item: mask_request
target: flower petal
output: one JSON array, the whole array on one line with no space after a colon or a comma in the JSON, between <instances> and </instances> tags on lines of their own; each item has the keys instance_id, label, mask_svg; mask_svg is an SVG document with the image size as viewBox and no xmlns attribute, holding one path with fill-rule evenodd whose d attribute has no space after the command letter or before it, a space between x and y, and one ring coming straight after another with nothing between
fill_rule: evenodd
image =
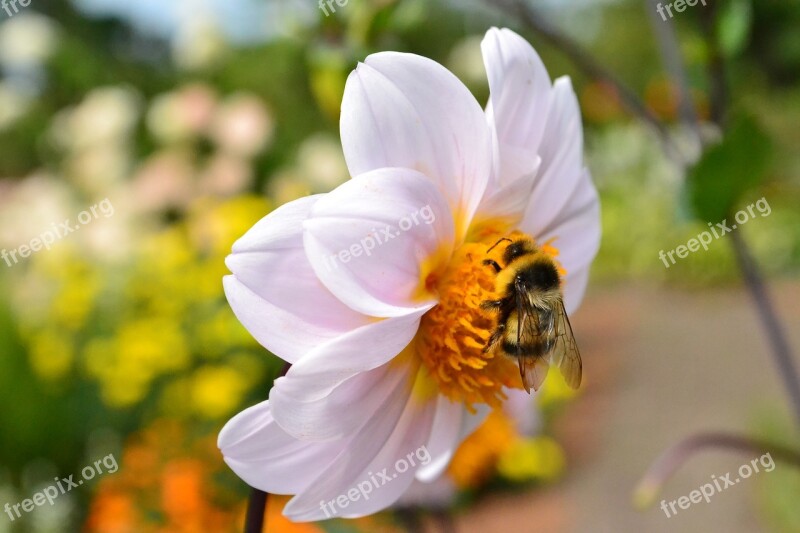
<instances>
[{"instance_id":1,"label":"flower petal","mask_svg":"<svg viewBox=\"0 0 800 533\"><path fill-rule=\"evenodd\" d=\"M279 427L273 418L269 401L265 401L238 414L225 425L218 438L218 445L224 456L225 461L235 473L251 486L270 493L279 494L295 494L304 490L319 477L319 472L325 470L347 446L347 441L324 443L299 441L290 436Z\"/></svg>"},{"instance_id":2,"label":"flower petal","mask_svg":"<svg viewBox=\"0 0 800 533\"><path fill-rule=\"evenodd\" d=\"M322 475L307 489L293 498L284 509L284 514L293 521L312 521L331 517L329 511L323 510L323 501L335 504L334 510L337 517L353 518L373 514L391 505L408 489L420 464L415 454L423 449L429 437L435 410L435 403L431 402L421 405L406 391L406 403L392 402L381 416L375 416ZM358 492L359 488L370 489L367 500Z\"/></svg>"},{"instance_id":3,"label":"flower petal","mask_svg":"<svg viewBox=\"0 0 800 533\"><path fill-rule=\"evenodd\" d=\"M307 393L304 376L295 372L278 380L270 393L270 398L276 418L284 430L295 437L305 440L326 440L348 437L357 432L373 417L387 408L387 403L395 398L399 392L407 391L407 382L406 373L396 365L386 364L375 369L359 373L347 379L331 390L329 394L321 398L317 397L317 390L311 399L294 397L292 393Z\"/></svg>"},{"instance_id":4,"label":"flower petal","mask_svg":"<svg viewBox=\"0 0 800 533\"><path fill-rule=\"evenodd\" d=\"M276 381L271 394L285 395L295 400L306 402L322 400L332 393L339 385L359 373L378 368L398 356L392 364L405 368L413 364L399 355L415 336L423 311L416 314L376 321L350 332L319 347L290 368L286 375ZM283 416L278 413L277 418L283 420Z\"/></svg>"},{"instance_id":5,"label":"flower petal","mask_svg":"<svg viewBox=\"0 0 800 533\"><path fill-rule=\"evenodd\" d=\"M537 393L530 394L523 390L519 389L504 389L507 398L503 405L503 410L515 423L518 432L524 436L532 436L536 434L540 431L541 419L539 408L535 400Z\"/></svg>"},{"instance_id":6,"label":"flower petal","mask_svg":"<svg viewBox=\"0 0 800 533\"><path fill-rule=\"evenodd\" d=\"M301 199L282 206L262 219L233 245L233 253L225 260L233 275L224 278L223 282L227 298L238 319L264 347L292 364L321 343L367 323L369 319L348 307L334 297L317 278L305 254L302 236L302 223L322 194Z\"/></svg>"},{"instance_id":7,"label":"flower petal","mask_svg":"<svg viewBox=\"0 0 800 533\"><path fill-rule=\"evenodd\" d=\"M449 71L432 60L411 54L384 52L369 56L348 78L343 99L340 125L343 148L351 175L356 176L378 168L401 167L418 170L435 181L447 199L457 219L457 237L462 238L486 187L491 170L491 138L482 110L468 89Z\"/></svg>"},{"instance_id":8,"label":"flower petal","mask_svg":"<svg viewBox=\"0 0 800 533\"><path fill-rule=\"evenodd\" d=\"M450 462L460 440L462 425L466 410L463 404L453 402L443 395L439 395L431 434L426 447L430 462L419 469L416 474L416 479L425 482L432 482L441 475Z\"/></svg>"},{"instance_id":9,"label":"flower petal","mask_svg":"<svg viewBox=\"0 0 800 533\"><path fill-rule=\"evenodd\" d=\"M540 159L529 151L506 146L500 159L508 166L513 168L512 172L518 177L504 184L494 184L488 189L473 220L471 230L478 231L484 223L495 225L499 223L504 223L507 231L519 224L528 208L533 188L536 182Z\"/></svg>"},{"instance_id":10,"label":"flower petal","mask_svg":"<svg viewBox=\"0 0 800 533\"><path fill-rule=\"evenodd\" d=\"M447 261L453 248L453 218L445 200L431 181L417 171L396 168L375 170L347 182L317 202L305 224L305 249L317 276L333 294L354 310L373 316L384 317L397 316L429 309L436 301L435 294L426 290L423 277L425 262L436 256Z\"/></svg>"},{"instance_id":11,"label":"flower petal","mask_svg":"<svg viewBox=\"0 0 800 533\"><path fill-rule=\"evenodd\" d=\"M493 28L488 31L481 44L482 51L490 89L490 103L487 110L490 126L494 131L495 142L500 152L499 167L496 175L501 186L520 177L522 171L501 153L511 147L524 149L534 155L538 153L538 149L544 134L546 120L550 103L551 81L543 62L530 44L511 30Z\"/></svg>"},{"instance_id":12,"label":"flower petal","mask_svg":"<svg viewBox=\"0 0 800 533\"><path fill-rule=\"evenodd\" d=\"M525 217L526 223L536 230L536 235L554 223L564 210L568 208L567 203L577 188L586 184L587 176L583 164L583 141L580 111L576 96L568 78L561 78L556 81L553 92L552 108L548 117L545 136L540 149L542 164L539 177L533 190L532 200Z\"/></svg>"},{"instance_id":13,"label":"flower petal","mask_svg":"<svg viewBox=\"0 0 800 533\"><path fill-rule=\"evenodd\" d=\"M552 226L545 228L541 234L534 233L542 243L554 238L553 244L559 251L558 260L567 272L564 287L565 308L568 314L576 310L582 299L588 280L590 266L599 248L601 235L600 208L597 191L592 183L589 173L585 171L577 188L569 198L566 205ZM533 228L525 226L524 231L534 232Z\"/></svg>"}]
</instances>

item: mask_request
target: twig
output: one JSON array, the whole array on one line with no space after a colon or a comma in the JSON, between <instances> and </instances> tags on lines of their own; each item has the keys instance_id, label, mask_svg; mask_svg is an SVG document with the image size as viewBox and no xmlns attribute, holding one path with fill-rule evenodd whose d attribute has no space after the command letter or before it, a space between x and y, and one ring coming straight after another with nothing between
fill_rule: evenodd
<instances>
[{"instance_id":1,"label":"twig","mask_svg":"<svg viewBox=\"0 0 800 533\"><path fill-rule=\"evenodd\" d=\"M661 3L657 0L645 0L645 3L662 56L665 68L677 89L678 93L678 105L681 122L693 132L698 143L702 143L702 136L699 126L698 116L692 100L690 87L671 18L665 20L658 14L657 6Z\"/></svg>"},{"instance_id":2,"label":"twig","mask_svg":"<svg viewBox=\"0 0 800 533\"><path fill-rule=\"evenodd\" d=\"M800 425L800 379L788 339L780 321L758 266L751 253L744 237L740 232L736 231L731 234L731 242L738 265L742 273L745 283L753 298L757 311L765 330L777 368L786 389L796 420ZM703 20L708 48L711 52L711 59L709 65L709 74L711 86L712 119L721 129L726 115L727 93L724 64L714 32L718 10L718 2L712 1L703 15Z\"/></svg>"},{"instance_id":3,"label":"twig","mask_svg":"<svg viewBox=\"0 0 800 533\"><path fill-rule=\"evenodd\" d=\"M777 367L785 386L797 420L800 425L800 377L793 359L789 343L784 330L772 303L756 262L753 258L743 237L737 230L731 233L731 242L746 285L750 292L767 335Z\"/></svg>"},{"instance_id":4,"label":"twig","mask_svg":"<svg viewBox=\"0 0 800 533\"><path fill-rule=\"evenodd\" d=\"M617 93L623 106L632 114L638 117L650 126L656 132L667 154L678 161L682 160L681 153L670 138L669 133L664 125L647 107L641 100L636 93L629 88L614 74L598 62L580 45L562 33L543 18L535 8L519 0L486 0L491 4L512 15L517 15L528 28L536 33L552 46L564 54L581 70L589 77L607 84L613 87Z\"/></svg>"},{"instance_id":5,"label":"twig","mask_svg":"<svg viewBox=\"0 0 800 533\"><path fill-rule=\"evenodd\" d=\"M700 434L690 437L668 449L656 460L642 478L634 492L634 500L638 507L646 507L652 504L665 483L690 457L703 450L719 448L746 453L769 453L775 459L800 467L800 452L778 445L742 436L726 433L717 432Z\"/></svg>"},{"instance_id":6,"label":"twig","mask_svg":"<svg viewBox=\"0 0 800 533\"><path fill-rule=\"evenodd\" d=\"M711 120L721 128L725 125L726 118L726 111L728 95L725 80L725 70L723 57L715 33L716 22L719 11L719 3L715 0L710 0L709 4L702 12L701 19L709 54L708 74L710 86L710 108Z\"/></svg>"}]
</instances>

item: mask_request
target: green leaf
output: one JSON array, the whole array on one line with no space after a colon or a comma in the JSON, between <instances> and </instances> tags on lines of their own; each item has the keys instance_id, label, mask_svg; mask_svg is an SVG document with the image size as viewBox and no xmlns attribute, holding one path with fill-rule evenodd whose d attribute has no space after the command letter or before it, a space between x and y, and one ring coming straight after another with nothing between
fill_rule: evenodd
<instances>
[{"instance_id":1,"label":"green leaf","mask_svg":"<svg viewBox=\"0 0 800 533\"><path fill-rule=\"evenodd\" d=\"M687 178L684 192L690 209L697 218L705 222L716 222L725 219L745 192L757 186L766 175L769 169L773 147L771 139L754 118L748 115L738 117L728 131L722 142L708 149L696 166L691 169Z\"/></svg>"},{"instance_id":2,"label":"green leaf","mask_svg":"<svg viewBox=\"0 0 800 533\"><path fill-rule=\"evenodd\" d=\"M717 27L717 36L719 47L724 57L731 57L738 55L746 47L753 19L752 7L749 0L728 0L721 3Z\"/></svg>"}]
</instances>

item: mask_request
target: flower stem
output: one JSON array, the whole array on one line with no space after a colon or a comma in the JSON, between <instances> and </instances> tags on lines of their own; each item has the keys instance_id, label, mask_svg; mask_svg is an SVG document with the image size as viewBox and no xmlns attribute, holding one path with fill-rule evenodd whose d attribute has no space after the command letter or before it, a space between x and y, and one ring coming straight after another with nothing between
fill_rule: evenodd
<instances>
[{"instance_id":1,"label":"flower stem","mask_svg":"<svg viewBox=\"0 0 800 533\"><path fill-rule=\"evenodd\" d=\"M255 488L253 488L249 498L246 514L244 533L262 533L265 523L265 515L268 499L268 493ZM291 367L291 364L286 363L279 374L276 379L285 375Z\"/></svg>"},{"instance_id":2,"label":"flower stem","mask_svg":"<svg viewBox=\"0 0 800 533\"><path fill-rule=\"evenodd\" d=\"M434 517L438 522L440 526L442 533L457 533L457 529L455 523L452 517L448 511L443 509L434 513Z\"/></svg>"},{"instance_id":3,"label":"flower stem","mask_svg":"<svg viewBox=\"0 0 800 533\"><path fill-rule=\"evenodd\" d=\"M265 521L265 513L267 504L268 494L258 489L252 489L249 500L246 516L244 533L262 533Z\"/></svg>"},{"instance_id":4,"label":"flower stem","mask_svg":"<svg viewBox=\"0 0 800 533\"><path fill-rule=\"evenodd\" d=\"M775 459L800 467L800 452L789 448L743 436L726 433L716 432L699 434L688 438L668 449L652 464L635 489L633 497L635 505L642 508L649 506L654 502L666 481L692 456L698 452L710 448L720 448L747 453L769 453Z\"/></svg>"},{"instance_id":5,"label":"flower stem","mask_svg":"<svg viewBox=\"0 0 800 533\"><path fill-rule=\"evenodd\" d=\"M767 335L779 373L784 382L798 424L800 424L800 379L795 362L792 356L790 346L784 330L775 310L757 264L753 258L743 237L737 230L731 233L731 242L746 285L750 292Z\"/></svg>"},{"instance_id":6,"label":"flower stem","mask_svg":"<svg viewBox=\"0 0 800 533\"><path fill-rule=\"evenodd\" d=\"M410 533L423 533L424 530L418 509L412 508L401 508L396 511L396 515L403 528Z\"/></svg>"}]
</instances>

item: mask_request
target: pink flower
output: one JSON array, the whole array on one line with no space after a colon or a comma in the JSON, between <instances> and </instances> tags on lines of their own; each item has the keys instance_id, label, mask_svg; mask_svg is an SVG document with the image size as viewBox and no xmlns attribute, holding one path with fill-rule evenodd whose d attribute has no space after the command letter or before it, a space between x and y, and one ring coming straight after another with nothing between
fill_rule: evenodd
<instances>
[{"instance_id":1,"label":"pink flower","mask_svg":"<svg viewBox=\"0 0 800 533\"><path fill-rule=\"evenodd\" d=\"M330 193L298 199L269 214L236 243L227 263L233 274L224 280L227 297L238 318L262 345L294 366L276 382L268 400L245 411L227 423L218 442L229 466L250 485L272 493L295 495L283 511L293 521L369 515L394 503L414 481L432 482L442 473L459 443L479 424L489 407L501 404L505 389L522 387L515 361L482 351L495 323L479 306L493 291L494 272L482 264L488 248L504 235L527 234L557 258L566 273L563 289L568 313L579 305L600 237L598 197L582 161L582 130L578 104L568 78L552 83L539 57L528 43L511 31L491 29L482 44L492 94L485 113L457 78L434 61L411 54L383 53L371 55L349 76L342 105L341 136L351 179ZM422 448L429 461L419 460Z\"/></svg>"}]
</instances>

